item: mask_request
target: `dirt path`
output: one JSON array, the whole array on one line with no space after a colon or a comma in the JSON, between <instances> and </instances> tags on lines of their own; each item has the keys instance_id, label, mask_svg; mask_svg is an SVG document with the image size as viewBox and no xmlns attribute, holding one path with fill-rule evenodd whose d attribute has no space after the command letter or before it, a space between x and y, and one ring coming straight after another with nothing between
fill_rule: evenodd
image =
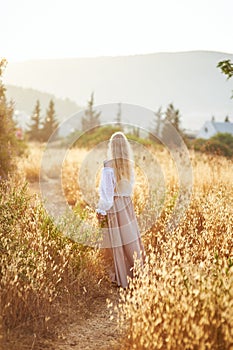
<instances>
[{"instance_id":1,"label":"dirt path","mask_svg":"<svg viewBox=\"0 0 233 350\"><path fill-rule=\"evenodd\" d=\"M121 335L115 318L111 321L109 311L106 306L106 299L103 298L95 301L87 315L77 315L73 322L67 326L62 334L62 338L52 344L54 350L72 350L70 349L79 350L108 350L112 349L116 350L121 349L120 342ZM113 290L111 300L116 301L118 292Z\"/></svg>"},{"instance_id":2,"label":"dirt path","mask_svg":"<svg viewBox=\"0 0 233 350\"><path fill-rule=\"evenodd\" d=\"M117 303L119 293L119 289L113 285L108 292L108 295L99 297L92 301L92 305L88 306L88 310L85 312L76 313L72 311L71 322L59 326L59 335L57 340L39 342L39 345L35 340L35 345L31 345L30 349L42 350L46 349L53 350L108 350L121 350L120 339L122 336L117 325L116 317L110 320L110 314L107 308L106 298L110 299L114 304ZM62 200L56 192L56 181L52 180L47 183L50 199L51 197L51 206L54 202L54 208L59 208L59 204ZM39 183L33 183L29 185L31 192L40 195Z\"/></svg>"}]
</instances>

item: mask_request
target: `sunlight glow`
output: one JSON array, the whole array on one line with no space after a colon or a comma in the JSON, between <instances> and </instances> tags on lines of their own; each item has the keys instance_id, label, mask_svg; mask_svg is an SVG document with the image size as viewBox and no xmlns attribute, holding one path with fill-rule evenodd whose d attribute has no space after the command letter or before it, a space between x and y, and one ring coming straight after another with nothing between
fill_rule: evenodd
<instances>
[{"instance_id":1,"label":"sunlight glow","mask_svg":"<svg viewBox=\"0 0 233 350\"><path fill-rule=\"evenodd\" d=\"M214 0L147 0L143 1L123 0L114 1L110 0L33 0L9 0L1 4L0 32L2 36L1 41L1 56L5 56L10 61L15 61L32 59L98 56L106 55L110 56L139 54L157 52L200 50L209 50L233 53L233 43L231 36L233 29L232 15L233 11L233 2L229 0L218 1Z\"/></svg>"}]
</instances>

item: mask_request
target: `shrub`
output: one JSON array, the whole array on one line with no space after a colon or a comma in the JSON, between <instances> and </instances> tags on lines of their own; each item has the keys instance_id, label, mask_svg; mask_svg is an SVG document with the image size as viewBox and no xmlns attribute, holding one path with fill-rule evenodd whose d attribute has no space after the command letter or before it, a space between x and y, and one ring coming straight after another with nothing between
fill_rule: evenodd
<instances>
[{"instance_id":1,"label":"shrub","mask_svg":"<svg viewBox=\"0 0 233 350\"><path fill-rule=\"evenodd\" d=\"M1 59L0 64L0 121L1 119L0 126L0 177L7 178L8 172L14 170L14 162L16 139L14 132L15 132L15 128L13 120L13 103L7 103L5 93L5 88L1 80L2 74L4 69L6 65L6 61Z\"/></svg>"},{"instance_id":2,"label":"shrub","mask_svg":"<svg viewBox=\"0 0 233 350\"><path fill-rule=\"evenodd\" d=\"M210 154L219 155L221 156L230 157L232 156L232 152L230 148L225 144L220 142L220 141L212 139L210 139L203 144L200 149L201 151Z\"/></svg>"},{"instance_id":3,"label":"shrub","mask_svg":"<svg viewBox=\"0 0 233 350\"><path fill-rule=\"evenodd\" d=\"M15 133L16 130L13 118L14 109L13 102L7 102L5 92L5 88L1 80L3 72L5 68L6 64L6 60L2 59L4 60L0 60L0 178L7 178L8 174L15 170L15 159L16 155L22 155L26 148L26 144L22 141L17 139Z\"/></svg>"},{"instance_id":4,"label":"shrub","mask_svg":"<svg viewBox=\"0 0 233 350\"><path fill-rule=\"evenodd\" d=\"M158 145L158 142L156 140L154 141L148 138L149 139L142 138L133 134L129 133L130 134L126 134L126 135L128 139L139 143L145 146Z\"/></svg>"},{"instance_id":5,"label":"shrub","mask_svg":"<svg viewBox=\"0 0 233 350\"><path fill-rule=\"evenodd\" d=\"M212 140L220 142L220 143L225 145L231 148L232 150L233 148L233 136L231 134L227 133L218 133L212 137L211 138L210 140Z\"/></svg>"},{"instance_id":6,"label":"shrub","mask_svg":"<svg viewBox=\"0 0 233 350\"><path fill-rule=\"evenodd\" d=\"M91 132L86 133L82 135L82 133L80 132L76 132L77 137L77 141L73 144L81 149L81 147L89 149L102 142L107 141L108 141L114 132L121 131L121 128L114 126L102 126L97 128L96 128ZM152 141L153 140L142 138L140 137L131 133L126 133L127 138L130 140L135 141L144 145L145 146L149 146L156 143ZM75 135L71 135L72 139Z\"/></svg>"},{"instance_id":7,"label":"shrub","mask_svg":"<svg viewBox=\"0 0 233 350\"><path fill-rule=\"evenodd\" d=\"M200 139L195 139L192 143L194 150L197 151L203 152L208 154L225 156L226 157L232 157L233 153L233 137L231 134L227 133L218 133L212 137L208 140L199 138Z\"/></svg>"},{"instance_id":8,"label":"shrub","mask_svg":"<svg viewBox=\"0 0 233 350\"><path fill-rule=\"evenodd\" d=\"M195 139L192 143L193 147L195 151L200 151L202 147L206 142L206 140L201 138L197 138L199 139Z\"/></svg>"},{"instance_id":9,"label":"shrub","mask_svg":"<svg viewBox=\"0 0 233 350\"><path fill-rule=\"evenodd\" d=\"M112 126L104 126L96 128L91 132L85 133L79 137L80 133L78 133L78 139L75 143L74 145L79 147L83 147L89 149L102 142L107 141L110 139L111 135L115 132L120 131L120 128Z\"/></svg>"}]
</instances>

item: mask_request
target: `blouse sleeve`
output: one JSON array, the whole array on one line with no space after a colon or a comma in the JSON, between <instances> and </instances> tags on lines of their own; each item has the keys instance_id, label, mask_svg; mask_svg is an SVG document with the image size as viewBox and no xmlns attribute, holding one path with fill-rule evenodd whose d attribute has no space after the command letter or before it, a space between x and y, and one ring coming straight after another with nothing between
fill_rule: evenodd
<instances>
[{"instance_id":1,"label":"blouse sleeve","mask_svg":"<svg viewBox=\"0 0 233 350\"><path fill-rule=\"evenodd\" d=\"M106 211L110 209L111 208L113 204L113 200L115 184L114 174L113 169L108 167L104 167L102 170L99 192L100 198L97 207L96 212L103 214L101 215L106 215Z\"/></svg>"}]
</instances>

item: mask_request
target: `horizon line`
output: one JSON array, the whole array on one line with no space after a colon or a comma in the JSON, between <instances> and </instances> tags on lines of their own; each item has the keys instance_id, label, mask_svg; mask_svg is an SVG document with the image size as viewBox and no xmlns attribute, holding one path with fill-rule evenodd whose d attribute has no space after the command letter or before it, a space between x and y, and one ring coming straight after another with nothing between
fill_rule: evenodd
<instances>
[{"instance_id":1,"label":"horizon line","mask_svg":"<svg viewBox=\"0 0 233 350\"><path fill-rule=\"evenodd\" d=\"M108 58L133 57L138 56L146 56L158 54L169 54L196 53L200 52L207 53L216 53L220 54L233 55L233 53L223 51L219 51L206 49L206 50L201 49L197 49L195 50L191 50L169 51L162 51L143 53L128 54L106 55L102 55L96 56L98 55L82 56L74 56L60 57L34 58L30 58L18 60L13 60L5 58L6 59L8 63L22 63L36 61L51 61L66 60L87 59ZM1 57L4 58L4 56Z\"/></svg>"}]
</instances>

